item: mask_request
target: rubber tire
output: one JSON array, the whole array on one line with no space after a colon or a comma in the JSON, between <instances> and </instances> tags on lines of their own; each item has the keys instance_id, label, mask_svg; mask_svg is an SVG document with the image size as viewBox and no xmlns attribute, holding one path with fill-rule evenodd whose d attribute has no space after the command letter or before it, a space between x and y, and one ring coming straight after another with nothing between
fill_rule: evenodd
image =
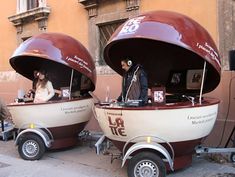
<instances>
[{"instance_id":1,"label":"rubber tire","mask_svg":"<svg viewBox=\"0 0 235 177\"><path fill-rule=\"evenodd\" d=\"M138 177L136 176L135 176L135 172L134 172L136 165L140 162L144 160L151 161L155 163L158 169L159 173L159 175L155 177L165 177L166 175L166 169L165 165L163 161L159 156L154 153L150 152L141 152L137 154L128 161L127 171L128 175L128 177Z\"/></svg>"},{"instance_id":2,"label":"rubber tire","mask_svg":"<svg viewBox=\"0 0 235 177\"><path fill-rule=\"evenodd\" d=\"M45 152L46 148L43 140L42 139L42 138L35 134L25 134L27 135L22 135L22 137L20 137L19 141L18 150L20 157L25 160L37 160L41 159ZM25 154L23 149L26 144L29 143L29 142L34 144L38 149L36 154L34 155L30 155L32 156Z\"/></svg>"},{"instance_id":3,"label":"rubber tire","mask_svg":"<svg viewBox=\"0 0 235 177\"><path fill-rule=\"evenodd\" d=\"M235 163L235 152L232 152L230 156L230 158L231 162Z\"/></svg>"}]
</instances>

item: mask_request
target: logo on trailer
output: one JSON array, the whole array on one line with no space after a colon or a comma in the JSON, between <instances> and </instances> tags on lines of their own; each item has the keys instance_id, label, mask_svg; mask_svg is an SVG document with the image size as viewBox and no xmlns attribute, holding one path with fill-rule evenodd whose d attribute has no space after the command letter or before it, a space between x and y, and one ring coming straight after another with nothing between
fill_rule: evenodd
<instances>
[{"instance_id":1,"label":"logo on trailer","mask_svg":"<svg viewBox=\"0 0 235 177\"><path fill-rule=\"evenodd\" d=\"M118 117L114 119L113 120L111 116L108 116L109 126L113 135L122 136L127 136L125 133L124 120L120 117Z\"/></svg>"},{"instance_id":2,"label":"logo on trailer","mask_svg":"<svg viewBox=\"0 0 235 177\"><path fill-rule=\"evenodd\" d=\"M145 17L146 16L143 16L139 17L128 20L122 28L120 32L119 31L119 35L131 34L136 32L139 27L140 22L141 24L141 19L142 21Z\"/></svg>"},{"instance_id":3,"label":"logo on trailer","mask_svg":"<svg viewBox=\"0 0 235 177\"><path fill-rule=\"evenodd\" d=\"M156 102L160 103L164 101L164 92L162 91L154 91L154 102Z\"/></svg>"}]
</instances>

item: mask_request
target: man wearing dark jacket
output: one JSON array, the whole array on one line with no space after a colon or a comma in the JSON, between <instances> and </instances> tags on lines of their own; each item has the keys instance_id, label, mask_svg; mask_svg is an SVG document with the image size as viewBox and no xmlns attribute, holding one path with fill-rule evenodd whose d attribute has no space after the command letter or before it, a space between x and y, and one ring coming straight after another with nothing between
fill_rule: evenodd
<instances>
[{"instance_id":1,"label":"man wearing dark jacket","mask_svg":"<svg viewBox=\"0 0 235 177\"><path fill-rule=\"evenodd\" d=\"M130 59L125 59L121 61L121 64L122 68L125 72L125 73L123 77L122 86L122 92L120 96L118 97L117 101L122 102L126 102L129 100L141 100L140 105L144 105L147 104L148 98L148 87L147 76L142 66L138 64L136 65L134 65Z\"/></svg>"}]
</instances>

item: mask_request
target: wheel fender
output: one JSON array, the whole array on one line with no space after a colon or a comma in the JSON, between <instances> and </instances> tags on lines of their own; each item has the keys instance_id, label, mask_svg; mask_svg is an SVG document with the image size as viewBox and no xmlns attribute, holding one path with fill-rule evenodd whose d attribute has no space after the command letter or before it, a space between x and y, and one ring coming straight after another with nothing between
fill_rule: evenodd
<instances>
[{"instance_id":1,"label":"wheel fender","mask_svg":"<svg viewBox=\"0 0 235 177\"><path fill-rule=\"evenodd\" d=\"M15 143L15 145L18 145L20 137L25 134L28 133L32 133L36 134L40 136L44 142L46 147L49 148L51 147L52 140L51 140L46 132L41 129L37 128L31 129L33 128L30 128L26 129L20 132L16 138Z\"/></svg>"},{"instance_id":2,"label":"wheel fender","mask_svg":"<svg viewBox=\"0 0 235 177\"><path fill-rule=\"evenodd\" d=\"M138 150L143 149L151 149L155 151L160 152L167 160L172 171L174 171L173 164L173 160L170 155L168 151L160 144L152 142L150 143L142 142L138 142L140 143L137 143L133 145L128 149L123 158L122 163L122 167L123 167L127 159L129 159L131 154Z\"/></svg>"}]
</instances>

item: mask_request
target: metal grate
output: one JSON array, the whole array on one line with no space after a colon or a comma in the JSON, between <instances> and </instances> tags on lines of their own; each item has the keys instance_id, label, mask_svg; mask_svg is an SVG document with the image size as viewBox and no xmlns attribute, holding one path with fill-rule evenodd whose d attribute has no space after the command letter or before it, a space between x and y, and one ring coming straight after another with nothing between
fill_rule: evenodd
<instances>
[{"instance_id":1,"label":"metal grate","mask_svg":"<svg viewBox=\"0 0 235 177\"><path fill-rule=\"evenodd\" d=\"M107 43L111 36L114 32L124 21L123 19L123 21L119 21L107 24L101 25L99 27L100 39L99 43L100 49L99 48L100 54L99 65L105 65L105 62L103 56L104 49Z\"/></svg>"}]
</instances>

